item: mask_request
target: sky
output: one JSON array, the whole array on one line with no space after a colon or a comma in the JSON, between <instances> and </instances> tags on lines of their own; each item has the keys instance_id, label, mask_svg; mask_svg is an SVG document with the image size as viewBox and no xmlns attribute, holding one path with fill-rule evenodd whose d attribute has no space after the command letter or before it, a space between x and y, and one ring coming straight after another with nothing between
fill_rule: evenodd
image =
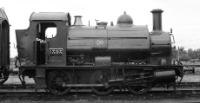
<instances>
[{"instance_id":1,"label":"sky","mask_svg":"<svg viewBox=\"0 0 200 103\"><path fill-rule=\"evenodd\" d=\"M0 7L4 9L8 16L11 27L10 26L11 58L17 55L16 49L15 47L16 43L15 36L15 29L27 29L29 25L29 19L32 12L64 12L69 13L73 16L77 15L81 15L83 16L82 20L84 25L88 25L88 21L90 21L91 25L95 25L95 19L103 21L107 21L108 23L112 21L116 24L118 18L124 11L132 17L134 25L147 25L150 31L152 31L152 14L149 12L153 9L159 8L163 10L162 19L162 26L164 31L169 32L171 27L173 29L173 33L175 38L175 45L183 47L186 49L196 49L200 48L200 11L199 13L200 7L200 0L0 0ZM72 21L73 23L73 18Z\"/></svg>"}]
</instances>

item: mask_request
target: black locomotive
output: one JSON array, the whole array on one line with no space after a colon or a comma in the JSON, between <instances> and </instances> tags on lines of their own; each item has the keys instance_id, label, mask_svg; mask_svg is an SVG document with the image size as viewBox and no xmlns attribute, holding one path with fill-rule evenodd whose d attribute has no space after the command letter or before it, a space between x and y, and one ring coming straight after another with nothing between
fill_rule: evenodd
<instances>
[{"instance_id":1,"label":"black locomotive","mask_svg":"<svg viewBox=\"0 0 200 103\"><path fill-rule=\"evenodd\" d=\"M71 18L69 13L53 12L33 13L30 18L30 25L28 29L22 30L16 30L18 58L21 64L19 68L20 72L20 78L25 84L24 77L25 76L33 77L36 83L36 88L47 88L51 93L59 95L68 93L71 89L90 88L98 95L103 95L108 94L115 89L128 89L130 92L138 94L144 93L154 86L158 85L175 86L177 77L182 75L182 66L173 64L172 59L172 48L171 33L162 31L161 14L163 11L159 9L151 10L153 14L153 31L149 32L147 26L142 26L134 25L131 17L125 13L119 17L116 26L107 26L107 22L97 22L97 26L86 26L82 24L81 16L75 16L75 20L74 25L71 25ZM47 37L46 32L50 28L56 29L56 34L51 37Z\"/></svg>"}]
</instances>

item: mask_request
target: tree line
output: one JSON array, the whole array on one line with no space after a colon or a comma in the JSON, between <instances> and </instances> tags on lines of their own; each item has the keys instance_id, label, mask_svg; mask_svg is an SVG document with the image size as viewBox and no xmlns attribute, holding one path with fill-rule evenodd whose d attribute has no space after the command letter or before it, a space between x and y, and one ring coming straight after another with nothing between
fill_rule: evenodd
<instances>
[{"instance_id":1,"label":"tree line","mask_svg":"<svg viewBox=\"0 0 200 103\"><path fill-rule=\"evenodd\" d=\"M179 58L179 60L183 61L196 60L194 59L199 60L200 58L200 49L190 49L186 50L184 47L180 47L178 48L173 48L173 53L174 57Z\"/></svg>"}]
</instances>

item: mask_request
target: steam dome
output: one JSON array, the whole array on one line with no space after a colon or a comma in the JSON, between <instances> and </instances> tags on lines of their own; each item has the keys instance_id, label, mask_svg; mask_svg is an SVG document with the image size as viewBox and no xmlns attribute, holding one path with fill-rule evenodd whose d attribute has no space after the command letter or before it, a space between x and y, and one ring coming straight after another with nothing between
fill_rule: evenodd
<instances>
[{"instance_id":1,"label":"steam dome","mask_svg":"<svg viewBox=\"0 0 200 103\"><path fill-rule=\"evenodd\" d=\"M125 11L124 14L120 16L119 17L117 21L117 24L130 24L128 25L133 24L133 20L132 20L131 16L127 15Z\"/></svg>"}]
</instances>

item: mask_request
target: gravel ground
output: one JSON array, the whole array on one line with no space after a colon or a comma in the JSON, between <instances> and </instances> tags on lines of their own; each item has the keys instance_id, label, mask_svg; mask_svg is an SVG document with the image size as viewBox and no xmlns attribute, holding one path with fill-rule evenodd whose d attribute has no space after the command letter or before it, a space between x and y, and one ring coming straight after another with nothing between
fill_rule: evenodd
<instances>
[{"instance_id":1,"label":"gravel ground","mask_svg":"<svg viewBox=\"0 0 200 103\"><path fill-rule=\"evenodd\" d=\"M21 84L20 80L17 75L10 75L8 79L4 84ZM27 84L34 84L35 83L33 79L31 78L25 77L25 80Z\"/></svg>"}]
</instances>

